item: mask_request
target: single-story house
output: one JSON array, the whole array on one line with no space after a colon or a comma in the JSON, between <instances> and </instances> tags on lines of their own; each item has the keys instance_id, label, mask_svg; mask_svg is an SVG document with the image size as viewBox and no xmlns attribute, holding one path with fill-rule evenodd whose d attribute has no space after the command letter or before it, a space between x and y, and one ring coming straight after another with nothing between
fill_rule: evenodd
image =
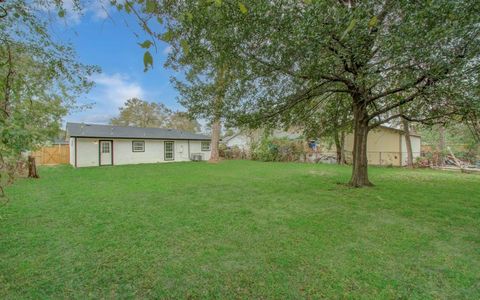
<instances>
[{"instance_id":1,"label":"single-story house","mask_svg":"<svg viewBox=\"0 0 480 300\"><path fill-rule=\"evenodd\" d=\"M132 164L165 162L199 160L209 160L211 153L210 137L205 135L170 129L132 127L78 123L67 123L66 129L70 147L70 164L76 167Z\"/></svg>"}]
</instances>

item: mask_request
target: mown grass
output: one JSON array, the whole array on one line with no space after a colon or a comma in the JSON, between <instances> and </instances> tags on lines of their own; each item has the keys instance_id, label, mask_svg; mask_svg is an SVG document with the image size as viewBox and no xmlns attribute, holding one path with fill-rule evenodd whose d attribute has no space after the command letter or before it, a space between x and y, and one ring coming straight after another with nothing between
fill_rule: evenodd
<instances>
[{"instance_id":1,"label":"mown grass","mask_svg":"<svg viewBox=\"0 0 480 300\"><path fill-rule=\"evenodd\" d=\"M345 298L480 299L480 176L436 171L370 168L374 188L352 189L345 186L351 168L327 165L227 161L219 164L191 163L157 164L73 169L66 166L41 168L39 180L19 180L7 190L11 202L0 209L0 298L222 298Z\"/></svg>"}]
</instances>

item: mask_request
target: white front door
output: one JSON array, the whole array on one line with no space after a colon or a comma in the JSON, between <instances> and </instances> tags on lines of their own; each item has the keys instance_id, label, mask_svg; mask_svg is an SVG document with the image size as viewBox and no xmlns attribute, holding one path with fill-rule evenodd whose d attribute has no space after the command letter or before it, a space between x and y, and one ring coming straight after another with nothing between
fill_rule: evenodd
<instances>
[{"instance_id":1,"label":"white front door","mask_svg":"<svg viewBox=\"0 0 480 300\"><path fill-rule=\"evenodd\" d=\"M100 159L100 165L112 165L113 161L112 148L112 141L108 141L102 140L104 141L100 141L100 145L99 149L100 153L99 155Z\"/></svg>"}]
</instances>

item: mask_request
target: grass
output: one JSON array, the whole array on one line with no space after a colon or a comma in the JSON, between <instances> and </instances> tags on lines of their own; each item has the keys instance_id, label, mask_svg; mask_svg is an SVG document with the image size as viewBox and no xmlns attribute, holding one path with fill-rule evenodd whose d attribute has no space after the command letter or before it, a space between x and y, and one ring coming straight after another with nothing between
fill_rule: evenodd
<instances>
[{"instance_id":1,"label":"grass","mask_svg":"<svg viewBox=\"0 0 480 300\"><path fill-rule=\"evenodd\" d=\"M354 190L340 183L348 182L350 168L328 165L227 161L219 164L193 163L158 164L73 169L66 166L40 168L40 180L20 180L6 190L11 200L0 211L0 299L38 298L332 298L480 299L480 176L425 170L409 170L389 168L370 168L370 176L376 187Z\"/></svg>"}]
</instances>

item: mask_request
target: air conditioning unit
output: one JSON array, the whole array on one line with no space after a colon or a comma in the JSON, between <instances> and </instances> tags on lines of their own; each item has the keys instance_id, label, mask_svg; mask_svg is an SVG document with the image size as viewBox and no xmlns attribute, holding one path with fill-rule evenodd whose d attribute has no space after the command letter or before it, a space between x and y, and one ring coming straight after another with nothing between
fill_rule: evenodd
<instances>
[{"instance_id":1,"label":"air conditioning unit","mask_svg":"<svg viewBox=\"0 0 480 300\"><path fill-rule=\"evenodd\" d=\"M192 161L202 161L203 159L203 154L201 153L192 153L190 159Z\"/></svg>"}]
</instances>

